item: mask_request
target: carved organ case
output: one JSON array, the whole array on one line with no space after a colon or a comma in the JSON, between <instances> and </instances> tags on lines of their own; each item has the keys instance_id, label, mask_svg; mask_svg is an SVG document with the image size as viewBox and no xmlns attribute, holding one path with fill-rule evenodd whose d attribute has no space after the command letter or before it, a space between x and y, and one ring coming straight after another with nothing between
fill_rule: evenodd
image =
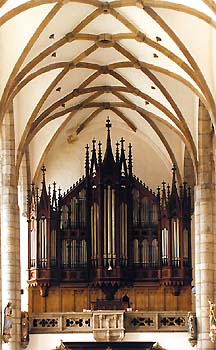
<instances>
[{"instance_id":1,"label":"carved organ case","mask_svg":"<svg viewBox=\"0 0 216 350\"><path fill-rule=\"evenodd\" d=\"M110 132L111 124L108 118L107 123L107 142L104 156L102 156L102 144L93 139L91 154L87 144L85 159L85 175L64 194L56 190L55 182L52 191L50 186L46 187L45 178L45 167L42 167L43 177L41 194L33 184L28 196L29 247L29 283L31 296L30 301L34 294L33 290L40 290L41 295L49 298L48 289L55 291L57 298L61 298L66 289L73 294L77 289L82 288L82 292L87 295L85 308L91 308L95 301L114 301L125 293L130 296L130 306L137 308L136 301L138 297L135 291L147 291L161 293L161 300L167 297L172 302L171 294L176 296L180 294L181 289L190 294L191 274L191 218L190 191L185 184L177 190L175 175L175 167L173 167L173 178L171 187L163 185L155 194L141 181L133 173L132 147L129 143L127 158L123 138L116 145L115 155L112 149ZM60 306L56 311L62 311ZM74 310L72 305L69 310ZM112 303L108 306L112 308Z\"/></svg>"}]
</instances>

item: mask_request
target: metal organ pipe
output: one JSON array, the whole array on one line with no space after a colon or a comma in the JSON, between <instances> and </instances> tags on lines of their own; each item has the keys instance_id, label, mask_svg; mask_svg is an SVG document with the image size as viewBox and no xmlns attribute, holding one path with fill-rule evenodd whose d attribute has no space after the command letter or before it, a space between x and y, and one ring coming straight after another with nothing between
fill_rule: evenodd
<instances>
[{"instance_id":1,"label":"metal organ pipe","mask_svg":"<svg viewBox=\"0 0 216 350\"><path fill-rule=\"evenodd\" d=\"M80 261L81 265L85 265L87 262L87 256L86 245L86 241L84 240L83 239L80 243Z\"/></svg>"},{"instance_id":2,"label":"metal organ pipe","mask_svg":"<svg viewBox=\"0 0 216 350\"><path fill-rule=\"evenodd\" d=\"M78 261L79 265L83 265L83 242L82 240L79 244L79 263Z\"/></svg>"},{"instance_id":3,"label":"metal organ pipe","mask_svg":"<svg viewBox=\"0 0 216 350\"><path fill-rule=\"evenodd\" d=\"M67 240L63 240L62 243L62 264L64 267L68 266L68 244Z\"/></svg>"},{"instance_id":4,"label":"metal organ pipe","mask_svg":"<svg viewBox=\"0 0 216 350\"><path fill-rule=\"evenodd\" d=\"M93 233L94 231L94 236L93 240L94 244L94 259L98 258L97 257L97 205L98 204L94 203L94 229Z\"/></svg>"},{"instance_id":5,"label":"metal organ pipe","mask_svg":"<svg viewBox=\"0 0 216 350\"><path fill-rule=\"evenodd\" d=\"M51 263L52 265L56 263L56 230L52 230L51 235Z\"/></svg>"},{"instance_id":6,"label":"metal organ pipe","mask_svg":"<svg viewBox=\"0 0 216 350\"><path fill-rule=\"evenodd\" d=\"M108 190L104 189L104 231L103 229L104 235L104 266L106 266L107 252L107 191Z\"/></svg>"},{"instance_id":7,"label":"metal organ pipe","mask_svg":"<svg viewBox=\"0 0 216 350\"><path fill-rule=\"evenodd\" d=\"M93 225L94 219L93 221L94 213L94 209L92 205L91 208L91 253L92 259L96 258L94 256L94 223Z\"/></svg>"},{"instance_id":8,"label":"metal organ pipe","mask_svg":"<svg viewBox=\"0 0 216 350\"><path fill-rule=\"evenodd\" d=\"M72 227L75 227L77 223L77 200L74 196L71 201L71 219Z\"/></svg>"},{"instance_id":9,"label":"metal organ pipe","mask_svg":"<svg viewBox=\"0 0 216 350\"><path fill-rule=\"evenodd\" d=\"M126 263L127 265L127 260L128 256L127 251L128 242L127 239L128 235L127 230L128 229L127 222L127 205L128 204L124 203L125 219L125 241L124 239L125 243L125 255Z\"/></svg>"},{"instance_id":10,"label":"metal organ pipe","mask_svg":"<svg viewBox=\"0 0 216 350\"><path fill-rule=\"evenodd\" d=\"M41 228L41 220L39 221L38 234L38 264L41 268L42 264L42 243Z\"/></svg>"},{"instance_id":11,"label":"metal organ pipe","mask_svg":"<svg viewBox=\"0 0 216 350\"><path fill-rule=\"evenodd\" d=\"M124 260L124 217L123 213L124 213L123 207L123 203L121 203L120 212L120 229L121 245L120 249L121 253L121 258L123 262Z\"/></svg>"},{"instance_id":12,"label":"metal organ pipe","mask_svg":"<svg viewBox=\"0 0 216 350\"><path fill-rule=\"evenodd\" d=\"M134 260L132 261L136 264L139 263L139 250L138 243L138 239L134 239L133 244L133 256Z\"/></svg>"},{"instance_id":13,"label":"metal organ pipe","mask_svg":"<svg viewBox=\"0 0 216 350\"><path fill-rule=\"evenodd\" d=\"M107 205L108 209L107 213L108 219L108 261L110 267L111 263L113 265L115 264L114 260L115 256L115 193L114 189L111 188L111 186L108 186L108 203Z\"/></svg>"},{"instance_id":14,"label":"metal organ pipe","mask_svg":"<svg viewBox=\"0 0 216 350\"><path fill-rule=\"evenodd\" d=\"M31 251L31 267L35 267L36 261L37 248L36 241L37 243L36 238L35 220L34 219L31 231L31 249L30 247Z\"/></svg>"},{"instance_id":15,"label":"metal organ pipe","mask_svg":"<svg viewBox=\"0 0 216 350\"><path fill-rule=\"evenodd\" d=\"M115 252L115 191L113 188L111 193L112 195L112 209L111 207L112 213L112 255L113 265L115 265L115 257L116 259Z\"/></svg>"},{"instance_id":16,"label":"metal organ pipe","mask_svg":"<svg viewBox=\"0 0 216 350\"><path fill-rule=\"evenodd\" d=\"M183 248L184 246L183 251L183 257L187 259L189 255L189 251L188 236L188 231L189 230L185 229L183 231Z\"/></svg>"},{"instance_id":17,"label":"metal organ pipe","mask_svg":"<svg viewBox=\"0 0 216 350\"><path fill-rule=\"evenodd\" d=\"M145 238L142 242L142 263L146 266L148 265L149 261L149 249L148 242Z\"/></svg>"},{"instance_id":18,"label":"metal organ pipe","mask_svg":"<svg viewBox=\"0 0 216 350\"><path fill-rule=\"evenodd\" d=\"M47 242L48 244L47 239L47 222L46 218L43 222L43 230L44 236L43 234L44 242L44 261L46 267L47 265L47 252L48 254L47 247Z\"/></svg>"},{"instance_id":19,"label":"metal organ pipe","mask_svg":"<svg viewBox=\"0 0 216 350\"><path fill-rule=\"evenodd\" d=\"M66 205L63 205L62 208L61 219L60 228L63 229L67 227L68 215L68 209Z\"/></svg>"},{"instance_id":20,"label":"metal organ pipe","mask_svg":"<svg viewBox=\"0 0 216 350\"><path fill-rule=\"evenodd\" d=\"M85 251L84 260L85 258L84 263L87 264L87 245L86 241L84 241L85 245Z\"/></svg>"},{"instance_id":21,"label":"metal organ pipe","mask_svg":"<svg viewBox=\"0 0 216 350\"><path fill-rule=\"evenodd\" d=\"M180 255L179 238L179 220L178 218L174 218L173 220L172 218L172 263L173 263L175 267L180 267Z\"/></svg>"},{"instance_id":22,"label":"metal organ pipe","mask_svg":"<svg viewBox=\"0 0 216 350\"><path fill-rule=\"evenodd\" d=\"M107 147L103 159L100 142L98 153L93 142L92 159L89 159L89 152L87 147L85 167L87 174L62 195L60 189L58 195L54 184L53 197L51 193L51 186L46 192L44 171L43 167L43 186L40 199L38 190L33 187L28 198L29 207L28 212L29 230L28 235L31 240L28 245L30 270L41 269L41 273L30 271L29 276L29 284L33 286L32 276L36 276L39 285L46 278L55 283L76 282L83 289L83 283L90 283L95 286L107 286L111 281L112 285L123 286L127 279L143 285L147 282L154 284L160 282L165 285L183 285L191 279L191 255L190 196L184 187L179 196L175 183L175 167L173 171L173 182L172 187L168 186L166 190L164 181L162 191L158 188L157 195L152 191L132 173L132 156L130 151L127 163L122 140L121 155L118 142L115 157L112 152L110 136L111 121L107 120ZM55 274L58 256L61 264L59 272L59 277ZM172 275L172 269L177 267L182 269L179 274ZM104 290L107 298L116 290ZM70 273L64 269L76 270ZM180 255L183 260L180 265ZM152 268L159 269L153 272ZM84 267L87 273L83 273Z\"/></svg>"},{"instance_id":23,"label":"metal organ pipe","mask_svg":"<svg viewBox=\"0 0 216 350\"><path fill-rule=\"evenodd\" d=\"M120 249L121 253L121 257L122 261L126 266L127 262L127 204L123 202L120 207L120 229L121 245Z\"/></svg>"},{"instance_id":24,"label":"metal organ pipe","mask_svg":"<svg viewBox=\"0 0 216 350\"><path fill-rule=\"evenodd\" d=\"M76 240L72 240L71 245L72 245L71 254L71 263L72 267L75 267L77 262L76 245Z\"/></svg>"},{"instance_id":25,"label":"metal organ pipe","mask_svg":"<svg viewBox=\"0 0 216 350\"><path fill-rule=\"evenodd\" d=\"M93 264L97 263L96 262L97 256L97 237L98 215L98 207L97 203L93 203L93 204L91 207L91 234L92 250L92 254Z\"/></svg>"},{"instance_id":26,"label":"metal organ pipe","mask_svg":"<svg viewBox=\"0 0 216 350\"><path fill-rule=\"evenodd\" d=\"M112 186L108 185L106 190L105 188L104 191L104 261L105 267L108 263L108 267L112 267L115 265L116 254L115 249L115 190L110 187Z\"/></svg>"},{"instance_id":27,"label":"metal organ pipe","mask_svg":"<svg viewBox=\"0 0 216 350\"><path fill-rule=\"evenodd\" d=\"M179 258L179 221L178 219L174 219L172 220L173 232L173 257L175 258Z\"/></svg>"},{"instance_id":28,"label":"metal organ pipe","mask_svg":"<svg viewBox=\"0 0 216 350\"><path fill-rule=\"evenodd\" d=\"M107 195L108 200L107 207L108 211L107 209L108 232L108 259L111 258L112 248L112 236L111 215L112 211L111 204L111 188L112 187L108 186L108 197Z\"/></svg>"},{"instance_id":29,"label":"metal organ pipe","mask_svg":"<svg viewBox=\"0 0 216 350\"><path fill-rule=\"evenodd\" d=\"M47 265L47 231L46 218L42 218L40 221L39 230L39 258L39 263L42 267L46 267Z\"/></svg>"},{"instance_id":30,"label":"metal organ pipe","mask_svg":"<svg viewBox=\"0 0 216 350\"><path fill-rule=\"evenodd\" d=\"M166 265L168 261L167 262L168 256L168 232L167 228L163 228L162 231L162 264L165 265Z\"/></svg>"},{"instance_id":31,"label":"metal organ pipe","mask_svg":"<svg viewBox=\"0 0 216 350\"><path fill-rule=\"evenodd\" d=\"M153 266L157 265L158 263L158 243L157 239L154 239L152 242L152 260Z\"/></svg>"}]
</instances>

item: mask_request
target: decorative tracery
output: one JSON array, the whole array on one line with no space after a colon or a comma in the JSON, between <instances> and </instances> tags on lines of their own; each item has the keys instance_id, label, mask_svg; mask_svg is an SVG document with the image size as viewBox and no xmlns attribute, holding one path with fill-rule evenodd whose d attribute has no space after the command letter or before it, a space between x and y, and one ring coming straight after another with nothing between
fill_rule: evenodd
<instances>
[{"instance_id":1,"label":"decorative tracery","mask_svg":"<svg viewBox=\"0 0 216 350\"><path fill-rule=\"evenodd\" d=\"M89 146L86 147L85 176L81 179L63 195L56 196L56 186L55 183L52 196L49 189L47 194L45 179L45 167L42 168L43 176L41 196L34 185L29 194L29 286L74 282L100 286L107 296L110 292L110 285L115 286L115 290L131 281L132 284L138 282L144 285L148 282L176 286L190 285L191 278L190 219L191 215L190 202L190 193L185 184L178 195L175 177L175 166L173 170L173 179L171 188L163 183L162 192L158 187L158 194L154 193L132 173L132 148L130 144L127 162L123 137L117 145L115 158L112 150L110 130L111 124L109 118L106 125L107 129L107 143L104 156L102 159L101 142L98 146L93 138L91 157L89 155Z\"/></svg>"}]
</instances>

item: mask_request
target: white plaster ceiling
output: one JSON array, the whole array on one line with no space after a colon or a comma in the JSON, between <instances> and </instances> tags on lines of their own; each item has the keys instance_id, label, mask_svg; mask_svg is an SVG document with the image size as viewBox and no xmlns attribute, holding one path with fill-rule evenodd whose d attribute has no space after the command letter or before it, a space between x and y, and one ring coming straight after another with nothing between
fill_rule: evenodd
<instances>
[{"instance_id":1,"label":"white plaster ceiling","mask_svg":"<svg viewBox=\"0 0 216 350\"><path fill-rule=\"evenodd\" d=\"M204 103L209 111L214 128L216 119L215 97L216 93L216 2L212 0L171 1L159 0L118 0L114 1L90 0L81 1L67 0L28 0L0 0L0 48L1 52L0 73L0 116L2 121L5 111L13 104L15 120L16 164L18 173L23 156L28 148L30 155L30 165L32 177L36 175L43 161L52 167L66 148L70 147L72 154L76 147L71 140L76 140L82 149L93 136L101 136L101 128L109 114L114 129L124 132L134 141L138 173L144 158L149 160L146 170L154 159L157 164L158 158L168 173L172 163L176 163L179 176L183 174L184 151L186 146L190 154L195 169L197 162L197 114L199 98ZM139 145L145 145L153 153L147 157L139 151Z\"/></svg>"}]
</instances>

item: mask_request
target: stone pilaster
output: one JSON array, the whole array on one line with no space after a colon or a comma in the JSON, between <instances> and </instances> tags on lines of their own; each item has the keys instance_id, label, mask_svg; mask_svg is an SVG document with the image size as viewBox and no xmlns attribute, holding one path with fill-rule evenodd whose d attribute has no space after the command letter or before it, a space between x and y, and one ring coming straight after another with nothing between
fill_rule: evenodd
<instances>
[{"instance_id":1,"label":"stone pilaster","mask_svg":"<svg viewBox=\"0 0 216 350\"><path fill-rule=\"evenodd\" d=\"M214 131L213 140L213 156L214 162L212 170L213 173L214 189L216 195L216 168L215 170L216 162L216 134ZM214 201L213 212L213 231L215 234L216 230L216 201ZM215 266L214 275L214 300L216 303L216 253L214 255L214 262ZM214 251L216 252L216 237L214 240Z\"/></svg>"},{"instance_id":2,"label":"stone pilaster","mask_svg":"<svg viewBox=\"0 0 216 350\"><path fill-rule=\"evenodd\" d=\"M2 299L3 309L10 301L12 304L12 337L6 347L7 349L14 350L20 349L20 304L21 300L20 289L20 240L19 236L20 232L19 225L18 194L15 173L15 150L14 127L13 112L12 110L6 113L2 126L2 185L1 196L2 200L1 205L1 243L2 265Z\"/></svg>"},{"instance_id":3,"label":"stone pilaster","mask_svg":"<svg viewBox=\"0 0 216 350\"><path fill-rule=\"evenodd\" d=\"M19 171L19 198L20 220L20 228L21 250L20 254L21 270L21 286L23 293L21 296L21 311L28 311L28 286L27 282L28 278L28 238L27 231L28 233L27 212L27 197L28 183L30 183L29 177L30 178L28 170L29 168L29 162L28 153L25 153L22 159L21 165Z\"/></svg>"},{"instance_id":4,"label":"stone pilaster","mask_svg":"<svg viewBox=\"0 0 216 350\"><path fill-rule=\"evenodd\" d=\"M214 182L212 174L213 159L212 156L212 128L209 114L202 103L200 103L199 108L198 137L198 160L199 158L197 185L195 192L195 261L196 305L196 311L198 319L198 340L197 349L208 350L215 348L209 337L209 310L208 299L214 299L214 273L215 269L214 258L214 230L213 232L214 218L213 211L215 195L214 194Z\"/></svg>"},{"instance_id":5,"label":"stone pilaster","mask_svg":"<svg viewBox=\"0 0 216 350\"><path fill-rule=\"evenodd\" d=\"M0 174L2 173L2 169L1 171L2 165L2 154L1 141L2 137L1 132L0 130ZM1 246L1 193L0 195L0 248ZM2 287L1 285L0 292L0 308L2 311ZM1 248L0 251L0 276L2 276L1 261ZM2 330L2 317L0 317L0 330ZM0 190L2 187L2 178L0 175ZM0 340L0 350L2 349L2 343Z\"/></svg>"}]
</instances>

